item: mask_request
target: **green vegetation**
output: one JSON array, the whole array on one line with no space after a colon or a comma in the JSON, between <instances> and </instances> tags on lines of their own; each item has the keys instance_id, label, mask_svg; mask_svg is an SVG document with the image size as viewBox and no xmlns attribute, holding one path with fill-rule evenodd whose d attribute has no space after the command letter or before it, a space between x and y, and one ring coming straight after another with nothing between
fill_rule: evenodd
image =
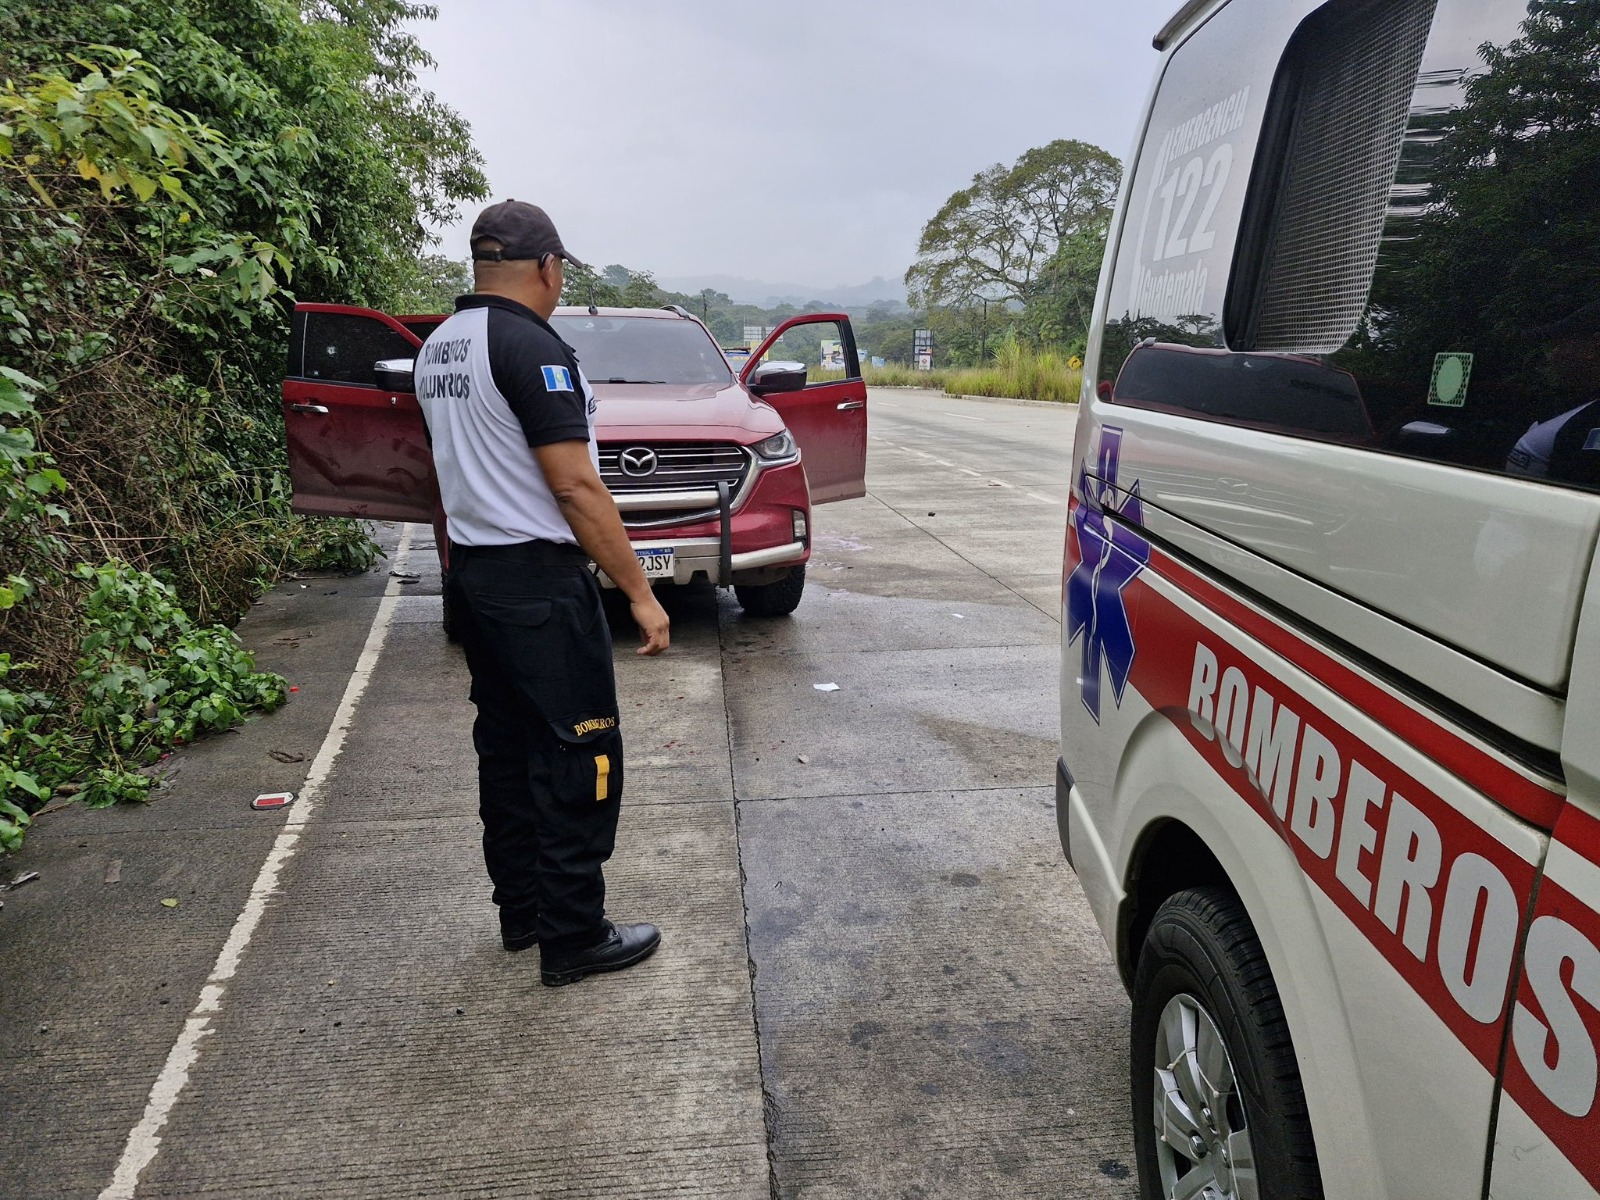
<instances>
[{"instance_id":1,"label":"green vegetation","mask_svg":"<svg viewBox=\"0 0 1600 1200\"><path fill-rule=\"evenodd\" d=\"M1059 140L1024 153L1010 168L999 163L975 175L970 186L953 194L922 230L917 259L905 275L912 305L927 309L935 334L936 362L975 366L987 360L990 348L1009 333L1035 348L1053 347L1081 357L1121 167L1106 151L1082 142Z\"/></svg>"},{"instance_id":2,"label":"green vegetation","mask_svg":"<svg viewBox=\"0 0 1600 1200\"><path fill-rule=\"evenodd\" d=\"M901 364L889 364L883 367L864 366L863 373L868 385L931 388L941 390L948 394L1032 399L1069 403L1078 401L1081 378L1081 361L1053 349L1035 350L1009 335L998 347L992 362L976 367L946 367L928 371L920 371Z\"/></svg>"},{"instance_id":3,"label":"green vegetation","mask_svg":"<svg viewBox=\"0 0 1600 1200\"><path fill-rule=\"evenodd\" d=\"M377 550L351 522L307 522L290 516L277 388L293 293L401 310L434 307L460 284L460 265L424 255L423 219L449 219L458 201L483 195L484 181L464 123L415 84L428 59L407 25L434 12L408 0L62 0L47 5L0 0L0 506L0 846L14 849L27 818L54 792L104 802L145 794L150 764L166 747L283 701L282 680L259 674L226 626L288 566L366 569Z\"/></svg>"}]
</instances>

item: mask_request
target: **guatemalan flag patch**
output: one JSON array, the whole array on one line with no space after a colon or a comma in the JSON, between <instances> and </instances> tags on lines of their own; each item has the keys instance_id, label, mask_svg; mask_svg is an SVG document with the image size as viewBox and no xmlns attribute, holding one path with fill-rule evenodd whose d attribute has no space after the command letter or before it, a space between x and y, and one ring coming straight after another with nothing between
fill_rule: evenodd
<instances>
[{"instance_id":1,"label":"guatemalan flag patch","mask_svg":"<svg viewBox=\"0 0 1600 1200\"><path fill-rule=\"evenodd\" d=\"M575 392L570 370L566 367L550 366L543 366L542 371L547 392Z\"/></svg>"}]
</instances>

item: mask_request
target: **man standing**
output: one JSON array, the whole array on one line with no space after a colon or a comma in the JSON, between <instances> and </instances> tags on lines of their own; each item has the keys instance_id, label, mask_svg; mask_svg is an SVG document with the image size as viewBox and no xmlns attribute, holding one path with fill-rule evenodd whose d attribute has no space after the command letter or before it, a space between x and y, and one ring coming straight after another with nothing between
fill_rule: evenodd
<instances>
[{"instance_id":1,"label":"man standing","mask_svg":"<svg viewBox=\"0 0 1600 1200\"><path fill-rule=\"evenodd\" d=\"M643 575L613 500L599 477L593 427L595 398L574 354L548 323L563 290L563 260L572 261L547 214L534 205L512 200L484 209L470 234L476 287L426 341L417 358L414 380L431 439L450 544L450 567L445 588L471 673L484 852L507 951L540 945L542 983L555 987L639 963L659 945L660 931L650 924L614 924L605 918L603 865L613 851L623 780L623 752L608 630L590 558L627 594L642 638L639 654L657 655L669 646L669 622Z\"/></svg>"}]
</instances>

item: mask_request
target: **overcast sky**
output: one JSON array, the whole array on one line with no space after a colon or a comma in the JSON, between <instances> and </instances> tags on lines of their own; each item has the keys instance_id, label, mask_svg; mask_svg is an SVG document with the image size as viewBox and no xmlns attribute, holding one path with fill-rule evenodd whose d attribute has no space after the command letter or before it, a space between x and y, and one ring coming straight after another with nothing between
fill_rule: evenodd
<instances>
[{"instance_id":1,"label":"overcast sky","mask_svg":"<svg viewBox=\"0 0 1600 1200\"><path fill-rule=\"evenodd\" d=\"M1124 159L1158 59L1150 40L1179 0L814 0L804 3L701 0L438 0L440 18L418 30L439 68L421 80L470 121L496 199L515 197L545 206L574 254L598 266L616 262L663 276L726 274L822 288L901 276L913 257L921 227L976 171L1056 138L1084 139ZM470 216L442 232L441 252L463 258Z\"/></svg>"}]
</instances>

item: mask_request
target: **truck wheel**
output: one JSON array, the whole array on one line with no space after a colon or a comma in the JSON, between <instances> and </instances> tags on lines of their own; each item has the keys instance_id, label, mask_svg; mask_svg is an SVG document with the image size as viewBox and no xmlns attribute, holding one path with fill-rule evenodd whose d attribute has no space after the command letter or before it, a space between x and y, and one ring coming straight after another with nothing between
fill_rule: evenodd
<instances>
[{"instance_id":1,"label":"truck wheel","mask_svg":"<svg viewBox=\"0 0 1600 1200\"><path fill-rule=\"evenodd\" d=\"M1143 1200L1204 1196L1216 1200L1321 1200L1323 1192L1301 1078L1279 995L1254 929L1239 900L1224 888L1208 887L1183 891L1165 900L1155 915L1139 957L1133 993L1131 1076L1135 1139Z\"/></svg>"},{"instance_id":2,"label":"truck wheel","mask_svg":"<svg viewBox=\"0 0 1600 1200\"><path fill-rule=\"evenodd\" d=\"M761 585L735 585L735 592L738 602L745 613L753 617L775 617L791 614L797 607L803 595L806 571L803 564L792 569L788 576L774 583Z\"/></svg>"}]
</instances>

